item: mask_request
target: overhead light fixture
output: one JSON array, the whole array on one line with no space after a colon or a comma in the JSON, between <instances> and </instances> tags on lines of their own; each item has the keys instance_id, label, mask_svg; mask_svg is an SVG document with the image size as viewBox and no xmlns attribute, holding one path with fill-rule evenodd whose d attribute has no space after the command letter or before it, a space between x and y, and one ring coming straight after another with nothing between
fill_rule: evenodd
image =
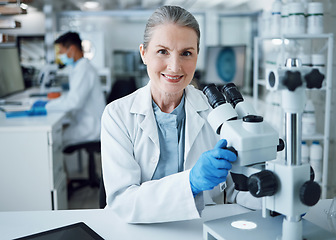
<instances>
[{"instance_id":1,"label":"overhead light fixture","mask_svg":"<svg viewBox=\"0 0 336 240\"><path fill-rule=\"evenodd\" d=\"M272 43L275 45L281 45L282 43L282 39L280 39L274 38L273 40L272 38Z\"/></svg>"},{"instance_id":2,"label":"overhead light fixture","mask_svg":"<svg viewBox=\"0 0 336 240\"><path fill-rule=\"evenodd\" d=\"M248 0L236 0L234 1L226 1L225 4L226 7L230 7L233 8L246 3L250 1Z\"/></svg>"},{"instance_id":3,"label":"overhead light fixture","mask_svg":"<svg viewBox=\"0 0 336 240\"><path fill-rule=\"evenodd\" d=\"M275 45L281 45L283 42L283 40L282 39L274 38L273 40L272 38L272 43ZM284 39L284 43L284 44L288 45L289 44L289 40L288 39Z\"/></svg>"},{"instance_id":4,"label":"overhead light fixture","mask_svg":"<svg viewBox=\"0 0 336 240\"><path fill-rule=\"evenodd\" d=\"M22 9L27 10L28 9L28 5L24 3L21 3L20 6Z\"/></svg>"},{"instance_id":5,"label":"overhead light fixture","mask_svg":"<svg viewBox=\"0 0 336 240\"><path fill-rule=\"evenodd\" d=\"M84 2L84 8L90 10L98 9L100 5L99 2L93 1L88 1Z\"/></svg>"}]
</instances>

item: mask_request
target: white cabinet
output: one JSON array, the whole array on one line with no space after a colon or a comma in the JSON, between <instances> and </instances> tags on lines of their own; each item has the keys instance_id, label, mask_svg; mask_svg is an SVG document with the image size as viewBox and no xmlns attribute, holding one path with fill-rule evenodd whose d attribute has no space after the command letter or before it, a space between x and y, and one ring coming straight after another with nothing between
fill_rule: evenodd
<instances>
[{"instance_id":1,"label":"white cabinet","mask_svg":"<svg viewBox=\"0 0 336 240\"><path fill-rule=\"evenodd\" d=\"M310 41L312 44L314 40L322 42L322 46L319 51L324 53L326 56L326 71L324 85L321 89L317 90L312 89L312 90L307 89L307 93L315 91L325 91L323 102L324 104L324 114L323 118L324 126L323 130L315 135L309 136L303 136L301 140L318 140L322 142L323 146L323 154L322 187L322 198L327 198L328 184L329 147L330 143L330 120L332 93L332 77L333 55L333 34L317 34L315 35L304 34L300 35L284 35L277 39L276 41L281 44L281 48L279 52L281 60L284 64L286 55L285 50L285 44L291 41ZM260 97L260 91L266 84L265 77L259 77L264 72L261 70L260 61L262 54L261 47L264 42L270 41L274 41L274 38L256 37L254 41L254 65L253 88L254 107L258 110L258 106Z\"/></svg>"},{"instance_id":2,"label":"white cabinet","mask_svg":"<svg viewBox=\"0 0 336 240\"><path fill-rule=\"evenodd\" d=\"M0 114L0 190L1 194L0 201L0 211L44 210L50 210L67 209L67 197L66 178L63 165L62 142L62 121L64 114L58 113L44 116L13 118L5 118L5 116Z\"/></svg>"}]
</instances>

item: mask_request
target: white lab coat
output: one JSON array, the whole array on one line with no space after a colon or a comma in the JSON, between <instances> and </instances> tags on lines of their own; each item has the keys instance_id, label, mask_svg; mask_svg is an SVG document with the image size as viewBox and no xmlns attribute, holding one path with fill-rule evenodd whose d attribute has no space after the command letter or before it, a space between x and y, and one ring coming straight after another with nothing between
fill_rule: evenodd
<instances>
[{"instance_id":1,"label":"white lab coat","mask_svg":"<svg viewBox=\"0 0 336 240\"><path fill-rule=\"evenodd\" d=\"M204 94L190 85L185 90L185 109L186 115L185 136L184 171L170 175L158 180L151 180L158 163L160 153L159 140L155 118L152 107L150 84L125 97L109 104L105 109L102 119L102 130L101 134L103 175L107 198L107 207L112 209L127 222L134 223L145 223L174 221L200 218L199 210L196 206L199 196L194 199L189 182L189 172L203 152L212 149L219 139L207 121L206 118L211 109ZM215 202L223 202L223 192L218 185L214 190L208 191ZM237 193L230 185L228 194L229 199L234 200Z\"/></svg>"},{"instance_id":2,"label":"white lab coat","mask_svg":"<svg viewBox=\"0 0 336 240\"><path fill-rule=\"evenodd\" d=\"M65 129L63 137L63 141L64 145L83 141L94 140L99 140L100 136L100 124L102 114L106 104L105 99L97 72L91 64L86 58L82 58L77 61L69 76L69 92L56 99L48 102L46 106L47 112L56 111L63 111L69 113L70 126Z\"/></svg>"}]
</instances>

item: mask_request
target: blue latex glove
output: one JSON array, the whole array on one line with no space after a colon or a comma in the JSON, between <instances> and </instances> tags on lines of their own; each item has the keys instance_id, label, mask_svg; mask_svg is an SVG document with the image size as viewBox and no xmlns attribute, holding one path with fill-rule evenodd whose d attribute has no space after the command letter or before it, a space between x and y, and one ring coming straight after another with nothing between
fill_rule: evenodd
<instances>
[{"instance_id":1,"label":"blue latex glove","mask_svg":"<svg viewBox=\"0 0 336 240\"><path fill-rule=\"evenodd\" d=\"M31 109L29 111L29 116L33 116L46 115L47 113L45 106L48 102L49 101L41 100L37 100L33 105Z\"/></svg>"},{"instance_id":2,"label":"blue latex glove","mask_svg":"<svg viewBox=\"0 0 336 240\"><path fill-rule=\"evenodd\" d=\"M32 107L33 108L45 108L45 105L49 102L45 100L38 100L36 101L35 101Z\"/></svg>"},{"instance_id":3,"label":"blue latex glove","mask_svg":"<svg viewBox=\"0 0 336 240\"><path fill-rule=\"evenodd\" d=\"M25 111L9 112L6 113L6 117L9 118L18 117L35 116L40 116L47 115L47 112L45 106L46 105L48 101L41 100L37 100L33 105L30 110Z\"/></svg>"},{"instance_id":4,"label":"blue latex glove","mask_svg":"<svg viewBox=\"0 0 336 240\"><path fill-rule=\"evenodd\" d=\"M194 196L203 191L212 189L220 183L225 181L229 171L232 167L231 162L235 161L237 157L234 153L229 150L225 149L227 142L225 139L221 139L212 150L203 153L198 160L192 169L191 169L189 178L192 191Z\"/></svg>"}]
</instances>

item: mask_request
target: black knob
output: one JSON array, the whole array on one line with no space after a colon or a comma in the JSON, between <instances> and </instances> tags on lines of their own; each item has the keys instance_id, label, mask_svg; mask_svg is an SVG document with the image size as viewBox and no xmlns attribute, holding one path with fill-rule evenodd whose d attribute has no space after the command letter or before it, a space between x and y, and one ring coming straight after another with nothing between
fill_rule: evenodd
<instances>
[{"instance_id":1,"label":"black knob","mask_svg":"<svg viewBox=\"0 0 336 240\"><path fill-rule=\"evenodd\" d=\"M263 118L262 116L252 115L248 115L243 117L243 122L247 122L254 123L263 122Z\"/></svg>"},{"instance_id":2,"label":"black knob","mask_svg":"<svg viewBox=\"0 0 336 240\"><path fill-rule=\"evenodd\" d=\"M231 176L234 183L234 186L237 191L248 191L248 184L247 186L248 179L245 175L231 172Z\"/></svg>"},{"instance_id":3,"label":"black knob","mask_svg":"<svg viewBox=\"0 0 336 240\"><path fill-rule=\"evenodd\" d=\"M293 91L297 88L301 86L303 83L302 81L300 72L296 71L286 71L283 81L283 85L287 87L289 91Z\"/></svg>"},{"instance_id":4,"label":"black knob","mask_svg":"<svg viewBox=\"0 0 336 240\"><path fill-rule=\"evenodd\" d=\"M279 144L277 146L277 152L279 152L283 150L284 150L285 146L285 141L284 143L283 139L279 138Z\"/></svg>"},{"instance_id":5,"label":"black knob","mask_svg":"<svg viewBox=\"0 0 336 240\"><path fill-rule=\"evenodd\" d=\"M224 147L224 149L226 149L232 152L238 157L238 153L236 149L234 147L230 146L228 147Z\"/></svg>"},{"instance_id":6,"label":"black knob","mask_svg":"<svg viewBox=\"0 0 336 240\"><path fill-rule=\"evenodd\" d=\"M322 87L322 83L325 77L323 74L322 75L318 69L313 69L309 74L305 75L305 79L307 84L307 88L312 89L310 88L315 88L320 89Z\"/></svg>"},{"instance_id":7,"label":"black knob","mask_svg":"<svg viewBox=\"0 0 336 240\"><path fill-rule=\"evenodd\" d=\"M278 188L278 183L276 177L274 173L268 170L263 170L263 171L256 173L252 175L248 178L248 189L253 196L258 198L261 197L267 196L271 196L275 194Z\"/></svg>"},{"instance_id":8,"label":"black knob","mask_svg":"<svg viewBox=\"0 0 336 240\"><path fill-rule=\"evenodd\" d=\"M319 201L321 193L321 189L320 185L316 182L312 181L307 181L301 186L300 191L300 198L301 202L307 206L313 206Z\"/></svg>"},{"instance_id":9,"label":"black knob","mask_svg":"<svg viewBox=\"0 0 336 240\"><path fill-rule=\"evenodd\" d=\"M313 181L314 181L315 177L315 173L312 167L310 165L310 180Z\"/></svg>"}]
</instances>

